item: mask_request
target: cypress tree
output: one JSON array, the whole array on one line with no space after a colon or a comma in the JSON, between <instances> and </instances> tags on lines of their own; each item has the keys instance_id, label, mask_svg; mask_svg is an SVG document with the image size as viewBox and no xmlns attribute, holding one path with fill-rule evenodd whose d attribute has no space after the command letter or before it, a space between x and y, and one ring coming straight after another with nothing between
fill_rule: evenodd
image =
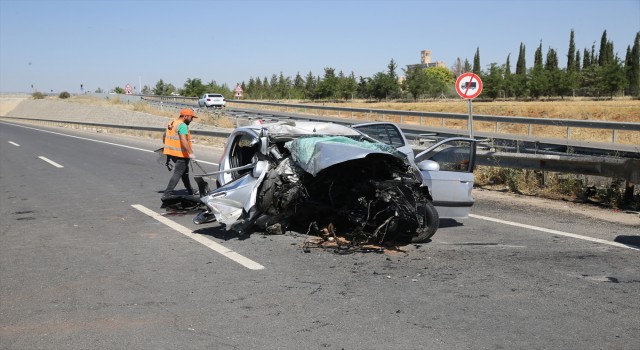
<instances>
[{"instance_id":1,"label":"cypress tree","mask_svg":"<svg viewBox=\"0 0 640 350\"><path fill-rule=\"evenodd\" d=\"M464 72L471 72L472 70L470 62L469 63L468 59L465 59L464 64Z\"/></svg>"},{"instance_id":2,"label":"cypress tree","mask_svg":"<svg viewBox=\"0 0 640 350\"><path fill-rule=\"evenodd\" d=\"M540 44L538 48L536 50L534 54L534 69L537 68L542 68L543 66L542 44L542 42L541 41Z\"/></svg>"},{"instance_id":3,"label":"cypress tree","mask_svg":"<svg viewBox=\"0 0 640 350\"><path fill-rule=\"evenodd\" d=\"M518 75L522 75L526 74L526 63L525 50L525 46L522 42L520 45L519 54L517 60L516 66L516 70L515 74Z\"/></svg>"},{"instance_id":4,"label":"cypress tree","mask_svg":"<svg viewBox=\"0 0 640 350\"><path fill-rule=\"evenodd\" d=\"M548 49L545 65L545 69L549 71L554 71L559 69L558 64L558 60L557 53L554 49L550 48Z\"/></svg>"},{"instance_id":5,"label":"cypress tree","mask_svg":"<svg viewBox=\"0 0 640 350\"><path fill-rule=\"evenodd\" d=\"M576 70L575 63L575 56L576 52L574 38L574 31L572 28L570 35L570 40L568 52L567 57L567 65L566 67L568 72L574 71Z\"/></svg>"},{"instance_id":6,"label":"cypress tree","mask_svg":"<svg viewBox=\"0 0 640 350\"><path fill-rule=\"evenodd\" d=\"M582 69L584 70L588 68L591 64L591 60L589 52L586 48L584 50L583 65Z\"/></svg>"},{"instance_id":7,"label":"cypress tree","mask_svg":"<svg viewBox=\"0 0 640 350\"><path fill-rule=\"evenodd\" d=\"M598 64L599 66L603 66L611 62L613 57L609 55L609 48L608 50L609 43L607 40L606 30L605 29L601 37L599 53Z\"/></svg>"},{"instance_id":8,"label":"cypress tree","mask_svg":"<svg viewBox=\"0 0 640 350\"><path fill-rule=\"evenodd\" d=\"M473 73L478 74L479 76L481 69L480 62L480 58L479 47L477 47L477 50L474 56L473 65Z\"/></svg>"},{"instance_id":9,"label":"cypress tree","mask_svg":"<svg viewBox=\"0 0 640 350\"><path fill-rule=\"evenodd\" d=\"M629 51L629 47L627 50L627 58L625 64L626 77L629 85L628 89L628 93L635 96L640 96L640 32L638 32L635 38L633 47Z\"/></svg>"},{"instance_id":10,"label":"cypress tree","mask_svg":"<svg viewBox=\"0 0 640 350\"><path fill-rule=\"evenodd\" d=\"M511 96L513 89L513 85L510 64L510 53L507 57L506 62L504 68L504 74L503 78L504 86L505 97L511 97Z\"/></svg>"},{"instance_id":11,"label":"cypress tree","mask_svg":"<svg viewBox=\"0 0 640 350\"><path fill-rule=\"evenodd\" d=\"M513 81L512 85L514 94L517 98L522 97L526 97L527 93L527 76L525 46L522 42L520 45L518 59L517 58L516 71L514 78L513 76Z\"/></svg>"}]
</instances>

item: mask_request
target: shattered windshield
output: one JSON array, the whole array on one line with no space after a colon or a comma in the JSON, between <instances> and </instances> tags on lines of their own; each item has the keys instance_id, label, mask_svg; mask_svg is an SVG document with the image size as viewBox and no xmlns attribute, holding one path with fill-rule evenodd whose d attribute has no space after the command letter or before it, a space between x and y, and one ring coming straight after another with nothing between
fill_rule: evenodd
<instances>
[{"instance_id":1,"label":"shattered windshield","mask_svg":"<svg viewBox=\"0 0 640 350\"><path fill-rule=\"evenodd\" d=\"M358 140L343 136L322 136L320 137L302 137L285 143L285 147L289 150L294 161L304 170L314 176L323 169L336 164L355 159L363 158L371 154L390 154L398 157L403 158L403 154L397 151L394 147L378 142L373 142Z\"/></svg>"}]
</instances>

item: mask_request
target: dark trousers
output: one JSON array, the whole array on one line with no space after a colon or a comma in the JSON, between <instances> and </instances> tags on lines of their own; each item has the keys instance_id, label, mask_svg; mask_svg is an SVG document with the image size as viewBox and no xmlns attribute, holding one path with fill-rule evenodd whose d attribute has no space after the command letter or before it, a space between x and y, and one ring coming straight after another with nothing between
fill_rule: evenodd
<instances>
[{"instance_id":1,"label":"dark trousers","mask_svg":"<svg viewBox=\"0 0 640 350\"><path fill-rule=\"evenodd\" d=\"M174 162L174 171L172 176L165 190L164 194L168 195L174 190L178 183L181 178L182 181L189 194L192 194L193 192L189 177L189 168L190 158L181 158L173 156L168 156L170 160Z\"/></svg>"}]
</instances>

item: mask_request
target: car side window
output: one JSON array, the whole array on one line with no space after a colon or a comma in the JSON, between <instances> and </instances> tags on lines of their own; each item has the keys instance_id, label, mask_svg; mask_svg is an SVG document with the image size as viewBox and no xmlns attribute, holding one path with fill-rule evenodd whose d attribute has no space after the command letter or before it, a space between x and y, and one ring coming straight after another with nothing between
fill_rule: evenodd
<instances>
[{"instance_id":1,"label":"car side window","mask_svg":"<svg viewBox=\"0 0 640 350\"><path fill-rule=\"evenodd\" d=\"M418 163L425 160L432 160L439 164L441 171L468 172L473 172L473 156L474 146L473 142L467 141L456 141L454 142L446 143L441 145L427 153L416 158L415 161Z\"/></svg>"},{"instance_id":2,"label":"car side window","mask_svg":"<svg viewBox=\"0 0 640 350\"><path fill-rule=\"evenodd\" d=\"M235 168L246 165L251 164L259 146L259 139L249 134L238 134L232 142L229 157L230 167ZM231 173L233 178L236 179L251 171L251 169L243 169L245 170L236 171Z\"/></svg>"},{"instance_id":3,"label":"car side window","mask_svg":"<svg viewBox=\"0 0 640 350\"><path fill-rule=\"evenodd\" d=\"M368 125L358 126L357 129L362 132L371 137L379 141L392 146L396 148L401 147L405 145L404 140L400 132L397 128L392 125L386 124L381 124L375 125Z\"/></svg>"}]
</instances>

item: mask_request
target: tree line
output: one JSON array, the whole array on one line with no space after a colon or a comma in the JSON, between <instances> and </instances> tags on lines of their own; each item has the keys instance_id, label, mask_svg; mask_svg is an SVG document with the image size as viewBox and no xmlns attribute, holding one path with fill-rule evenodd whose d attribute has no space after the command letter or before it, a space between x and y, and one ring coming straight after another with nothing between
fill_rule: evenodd
<instances>
[{"instance_id":1,"label":"tree line","mask_svg":"<svg viewBox=\"0 0 640 350\"><path fill-rule=\"evenodd\" d=\"M640 32L636 33L633 45L627 47L624 59L615 54L613 43L607 39L606 29L602 34L598 50L594 42L591 48L575 49L574 30L571 30L565 68L560 68L558 51L550 47L544 55L542 41L535 50L533 65L527 69L525 45L521 42L514 72L511 67L511 54L508 55L504 64L490 63L485 69L481 69L480 48L476 49L472 64L467 60L458 59L450 68L438 67L403 69L404 75L401 79L397 72L398 66L392 58L385 70L368 77L356 77L353 72L347 75L331 67L325 68L322 76L310 72L304 77L298 73L294 78L273 74L270 79L254 77L240 84L244 92L244 98L257 100L261 99L334 100L364 99L370 100L444 98L457 97L454 86L456 78L464 72L472 72L480 76L483 82L483 91L479 98L492 99L507 98L520 100L572 96L597 97L631 96L640 97ZM182 96L196 97L206 93L220 93L230 99L235 93L225 84L220 85L214 81L204 84L200 78L189 78L179 90L160 79L153 88L146 86L142 89L142 94L165 95L178 94Z\"/></svg>"}]
</instances>

